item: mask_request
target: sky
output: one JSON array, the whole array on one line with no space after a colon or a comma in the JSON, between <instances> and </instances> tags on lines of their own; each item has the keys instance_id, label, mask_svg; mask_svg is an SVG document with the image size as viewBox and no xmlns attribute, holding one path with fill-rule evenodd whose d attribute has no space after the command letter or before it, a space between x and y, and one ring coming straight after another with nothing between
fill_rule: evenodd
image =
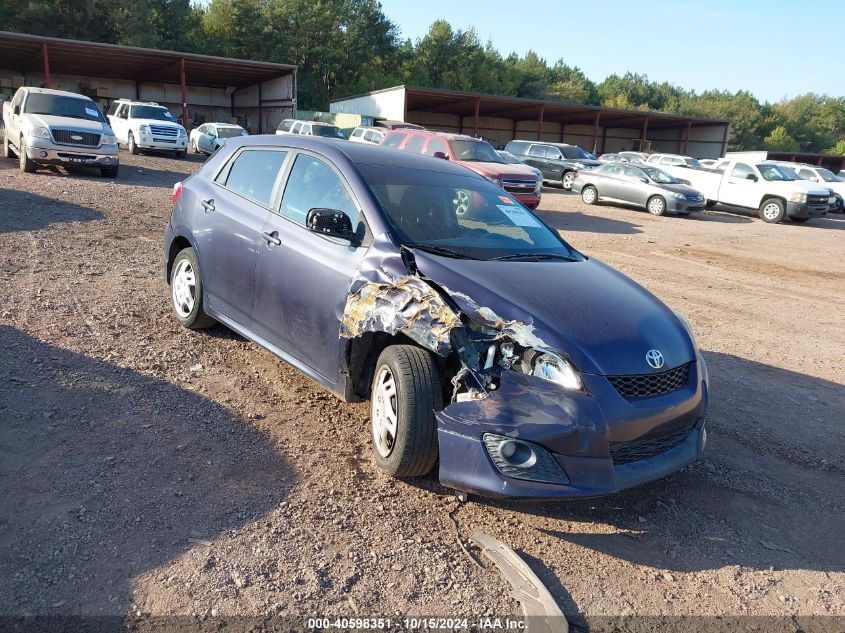
<instances>
[{"instance_id":1,"label":"sky","mask_svg":"<svg viewBox=\"0 0 845 633\"><path fill-rule=\"evenodd\" d=\"M495 0L428 0L424 2L404 0L381 0L384 13L400 28L402 38L417 39L424 36L433 21L445 18L456 30L474 27L483 43L489 39L503 56L513 51L521 55L532 49L551 65L561 57L568 65L578 67L597 84L609 75L631 72L647 75L651 81L664 81L700 92L707 89L748 90L762 101L774 102L808 92L845 97L845 69L842 65L845 16L845 2L809 0L651 0L644 2L613 0L582 0L574 2Z\"/></svg>"}]
</instances>

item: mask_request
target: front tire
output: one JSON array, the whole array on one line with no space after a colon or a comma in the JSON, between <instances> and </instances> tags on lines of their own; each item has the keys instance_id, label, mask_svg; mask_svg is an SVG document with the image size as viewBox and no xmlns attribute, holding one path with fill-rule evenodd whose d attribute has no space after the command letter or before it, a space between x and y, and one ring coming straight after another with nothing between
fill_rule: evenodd
<instances>
[{"instance_id":1,"label":"front tire","mask_svg":"<svg viewBox=\"0 0 845 633\"><path fill-rule=\"evenodd\" d=\"M36 170L36 163L29 159L26 152L26 148L23 137L20 140L18 148L19 166L20 171L27 173L34 173Z\"/></svg>"},{"instance_id":2,"label":"front tire","mask_svg":"<svg viewBox=\"0 0 845 633\"><path fill-rule=\"evenodd\" d=\"M131 155L139 155L139 149L135 141L133 133L129 131L128 138L128 149Z\"/></svg>"},{"instance_id":3,"label":"front tire","mask_svg":"<svg viewBox=\"0 0 845 633\"><path fill-rule=\"evenodd\" d=\"M562 174L561 181L561 185L563 189L567 191L571 191L575 176L575 172L571 171L567 171Z\"/></svg>"},{"instance_id":4,"label":"front tire","mask_svg":"<svg viewBox=\"0 0 845 633\"><path fill-rule=\"evenodd\" d=\"M194 249L189 247L184 249L178 253L172 264L170 280L171 294L171 303L177 320L185 327L191 329L200 329L212 326L217 322L203 311L203 287L198 263Z\"/></svg>"},{"instance_id":5,"label":"front tire","mask_svg":"<svg viewBox=\"0 0 845 633\"><path fill-rule=\"evenodd\" d=\"M655 216L662 216L666 214L666 202L664 198L660 196L653 196L648 200L647 205L647 209L649 213Z\"/></svg>"},{"instance_id":6,"label":"front tire","mask_svg":"<svg viewBox=\"0 0 845 633\"><path fill-rule=\"evenodd\" d=\"M759 209L759 217L764 221L768 223L778 223L785 217L785 205L781 200L774 198L770 198L763 201Z\"/></svg>"},{"instance_id":7,"label":"front tire","mask_svg":"<svg viewBox=\"0 0 845 633\"><path fill-rule=\"evenodd\" d=\"M442 407L442 393L439 370L430 352L410 345L394 345L383 350L375 366L371 395L371 430L375 461L379 468L394 477L412 477L426 475L435 464L438 454L436 422L434 412Z\"/></svg>"},{"instance_id":8,"label":"front tire","mask_svg":"<svg viewBox=\"0 0 845 633\"><path fill-rule=\"evenodd\" d=\"M597 204L598 200L598 193L596 187L589 185L583 188L581 193L581 197L583 202L588 205L592 205Z\"/></svg>"}]
</instances>

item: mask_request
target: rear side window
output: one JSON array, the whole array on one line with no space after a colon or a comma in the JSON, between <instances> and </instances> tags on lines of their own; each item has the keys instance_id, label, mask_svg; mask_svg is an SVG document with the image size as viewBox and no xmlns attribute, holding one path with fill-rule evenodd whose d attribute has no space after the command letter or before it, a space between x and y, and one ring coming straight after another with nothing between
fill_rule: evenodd
<instances>
[{"instance_id":1,"label":"rear side window","mask_svg":"<svg viewBox=\"0 0 845 633\"><path fill-rule=\"evenodd\" d=\"M547 156L547 150L546 146L540 145L531 145L529 148L527 153L529 156L543 158Z\"/></svg>"},{"instance_id":2,"label":"rear side window","mask_svg":"<svg viewBox=\"0 0 845 633\"><path fill-rule=\"evenodd\" d=\"M249 199L265 207L270 208L272 200L273 189L278 175L287 153L286 151L246 149L236 156L230 165L219 174L216 181L228 189Z\"/></svg>"},{"instance_id":3,"label":"rear side window","mask_svg":"<svg viewBox=\"0 0 845 633\"><path fill-rule=\"evenodd\" d=\"M745 179L749 175L754 173L751 167L745 164L741 163L737 163L732 171L731 176L737 178Z\"/></svg>"},{"instance_id":4,"label":"rear side window","mask_svg":"<svg viewBox=\"0 0 845 633\"><path fill-rule=\"evenodd\" d=\"M290 131L291 131L292 134L299 134L303 126L304 125L300 122L295 122Z\"/></svg>"},{"instance_id":5,"label":"rear side window","mask_svg":"<svg viewBox=\"0 0 845 633\"><path fill-rule=\"evenodd\" d=\"M424 152L425 155L429 156L433 156L437 152L441 152L447 156L449 155L446 145L441 139L437 138L432 138L429 143Z\"/></svg>"},{"instance_id":6,"label":"rear side window","mask_svg":"<svg viewBox=\"0 0 845 633\"><path fill-rule=\"evenodd\" d=\"M407 135L403 133L392 132L387 135L384 139L382 145L389 147L398 147L403 142Z\"/></svg>"},{"instance_id":7,"label":"rear side window","mask_svg":"<svg viewBox=\"0 0 845 633\"><path fill-rule=\"evenodd\" d=\"M110 117L111 116L115 114L120 104L120 103L116 101L112 103L107 113Z\"/></svg>"},{"instance_id":8,"label":"rear side window","mask_svg":"<svg viewBox=\"0 0 845 633\"><path fill-rule=\"evenodd\" d=\"M377 144L381 143L384 137L383 133L373 130L368 130L364 135L365 140Z\"/></svg>"},{"instance_id":9,"label":"rear side window","mask_svg":"<svg viewBox=\"0 0 845 633\"><path fill-rule=\"evenodd\" d=\"M359 138L363 136L364 132L361 128L357 128L352 132L351 137L355 138Z\"/></svg>"},{"instance_id":10,"label":"rear side window","mask_svg":"<svg viewBox=\"0 0 845 633\"><path fill-rule=\"evenodd\" d=\"M421 153L423 146L425 143L426 137L419 135L415 135L417 136L412 136L404 147L404 150L416 153Z\"/></svg>"},{"instance_id":11,"label":"rear side window","mask_svg":"<svg viewBox=\"0 0 845 633\"><path fill-rule=\"evenodd\" d=\"M283 120L277 129L278 131L289 132L295 121L293 120Z\"/></svg>"}]
</instances>

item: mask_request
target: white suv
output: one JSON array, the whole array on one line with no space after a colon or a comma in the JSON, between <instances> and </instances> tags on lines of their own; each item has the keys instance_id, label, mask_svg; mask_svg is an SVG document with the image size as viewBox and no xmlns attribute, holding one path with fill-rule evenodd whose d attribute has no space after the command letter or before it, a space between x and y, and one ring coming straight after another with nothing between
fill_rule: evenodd
<instances>
[{"instance_id":1,"label":"white suv","mask_svg":"<svg viewBox=\"0 0 845 633\"><path fill-rule=\"evenodd\" d=\"M188 136L184 127L177 123L170 111L165 107L153 102L145 102L120 99L111 104L108 114L108 118L118 142L127 146L131 154L136 155L142 150L173 151L179 157L184 157L187 150Z\"/></svg>"}]
</instances>

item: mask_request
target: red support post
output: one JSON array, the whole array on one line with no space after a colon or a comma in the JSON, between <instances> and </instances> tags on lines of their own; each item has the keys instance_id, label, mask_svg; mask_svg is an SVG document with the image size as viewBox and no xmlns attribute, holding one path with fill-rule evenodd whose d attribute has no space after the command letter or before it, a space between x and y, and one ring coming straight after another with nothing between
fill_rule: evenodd
<instances>
[{"instance_id":1,"label":"red support post","mask_svg":"<svg viewBox=\"0 0 845 633\"><path fill-rule=\"evenodd\" d=\"M687 124L684 138L683 149L682 154L686 155L688 151L689 139L691 131L691 127L692 121L690 120Z\"/></svg>"},{"instance_id":2,"label":"red support post","mask_svg":"<svg viewBox=\"0 0 845 633\"><path fill-rule=\"evenodd\" d=\"M643 152L645 148L648 128L649 117L646 115L643 123L641 135L639 151Z\"/></svg>"},{"instance_id":3,"label":"red support post","mask_svg":"<svg viewBox=\"0 0 845 633\"><path fill-rule=\"evenodd\" d=\"M42 43L42 51L43 63L45 78L44 87L49 89L51 86L51 80L49 60L48 47L46 43Z\"/></svg>"},{"instance_id":4,"label":"red support post","mask_svg":"<svg viewBox=\"0 0 845 633\"><path fill-rule=\"evenodd\" d=\"M726 124L725 126L722 145L721 150L721 157L725 157L729 137L730 129L730 124Z\"/></svg>"},{"instance_id":5,"label":"red support post","mask_svg":"<svg viewBox=\"0 0 845 633\"><path fill-rule=\"evenodd\" d=\"M258 133L261 134L263 133L263 96L262 83L258 83Z\"/></svg>"},{"instance_id":6,"label":"red support post","mask_svg":"<svg viewBox=\"0 0 845 633\"><path fill-rule=\"evenodd\" d=\"M184 56L180 60L180 80L182 104L182 125L187 130L189 126L188 116L187 91L185 63Z\"/></svg>"},{"instance_id":7,"label":"red support post","mask_svg":"<svg viewBox=\"0 0 845 633\"><path fill-rule=\"evenodd\" d=\"M478 137L479 118L480 102L480 98L476 98L475 102L474 115L474 132L473 136Z\"/></svg>"},{"instance_id":8,"label":"red support post","mask_svg":"<svg viewBox=\"0 0 845 633\"><path fill-rule=\"evenodd\" d=\"M538 127L536 138L537 141L539 141L542 130L544 118L545 103L540 108L539 116Z\"/></svg>"},{"instance_id":9,"label":"red support post","mask_svg":"<svg viewBox=\"0 0 845 633\"><path fill-rule=\"evenodd\" d=\"M593 133L592 138L592 147L591 152L595 153L597 148L596 147L597 136L600 118L600 111L597 111L595 116Z\"/></svg>"}]
</instances>

